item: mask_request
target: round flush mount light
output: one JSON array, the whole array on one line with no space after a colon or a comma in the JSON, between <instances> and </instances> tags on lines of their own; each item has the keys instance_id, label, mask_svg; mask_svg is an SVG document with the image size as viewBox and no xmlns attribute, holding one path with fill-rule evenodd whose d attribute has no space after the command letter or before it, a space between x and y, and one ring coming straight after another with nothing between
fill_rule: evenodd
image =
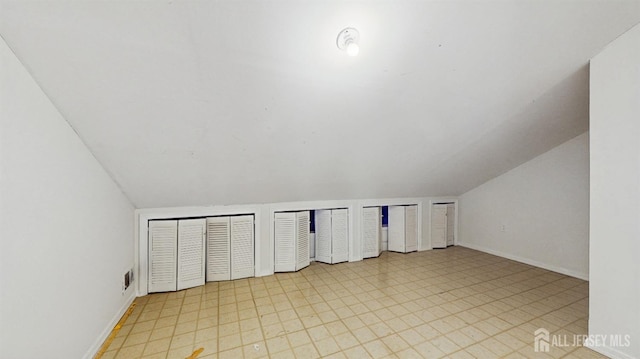
<instances>
[{"instance_id":1,"label":"round flush mount light","mask_svg":"<svg viewBox=\"0 0 640 359\"><path fill-rule=\"evenodd\" d=\"M337 46L340 50L346 51L349 56L357 56L359 52L359 33L357 29L348 27L339 32L336 42Z\"/></svg>"}]
</instances>

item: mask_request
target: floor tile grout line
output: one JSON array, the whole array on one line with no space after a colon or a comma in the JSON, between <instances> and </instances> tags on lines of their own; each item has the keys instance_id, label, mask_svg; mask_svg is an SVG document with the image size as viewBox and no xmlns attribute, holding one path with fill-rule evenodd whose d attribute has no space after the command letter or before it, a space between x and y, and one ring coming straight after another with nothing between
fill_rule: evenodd
<instances>
[{"instance_id":1,"label":"floor tile grout line","mask_svg":"<svg viewBox=\"0 0 640 359\"><path fill-rule=\"evenodd\" d=\"M436 274L426 276L413 273L398 280L385 281L380 275L380 271L397 266L389 275L395 275L407 271L424 269L416 259L427 261L435 256L416 256L409 260L404 255L401 261L398 256L386 262L384 266L361 265L323 268L277 277L273 280L248 281L242 283L244 289L236 285L216 287L218 302L216 307L217 317L215 327L220 328L222 291L231 288L234 294L235 323L239 324L241 320L239 301L250 298L255 309L259 307L250 284L256 284L265 293L260 296L271 300L270 306L265 312L254 310L267 350L266 355L271 357L260 314L273 314L274 324L280 325L290 351L294 348L285 324L293 317L284 317L279 313L294 309L295 316L302 326L292 332L304 331L310 337L309 329L319 327L330 330L332 323L341 323L346 331L330 332L328 337L334 341L340 353L360 345L366 352L365 344L377 340L391 353L395 353L390 345L390 337L395 337L414 347L399 334L436 321L447 323L446 318L462 322L465 326L453 325L452 330L429 326L439 334L436 338L427 339L420 333L424 343L443 338L456 345L459 349L448 354L454 354L489 339L496 340L514 353L520 351L497 339L503 333L538 320L544 320L558 330L565 330L572 333L584 326L584 317L571 317L580 313L589 294L580 295L581 291L588 290L582 282L551 272L476 252L459 251L453 256L445 256L428 267ZM346 320L370 313L383 323L385 315L380 315L383 310L388 310L393 304L402 309L390 312L399 323L386 325L388 333L374 331L374 338L363 343L354 335L357 343L343 349L336 338L343 333L355 334ZM481 322L493 323L491 319L503 321L505 327L491 335L484 331L485 338L461 345L447 336L452 333ZM295 310L298 300L303 301L311 308L316 320L315 324L304 324L303 319ZM532 306L526 321L510 320L502 315L520 308L518 302ZM409 316L418 307L426 304L425 311L441 308L430 318L411 321ZM200 319L204 314L206 288L199 291L199 303L194 330L198 331ZM343 307L351 307L344 298L356 298L366 296L366 300L356 300L361 310L346 312L339 310ZM470 322L459 314L478 308L486 315L477 316ZM357 273L371 268L375 271L370 280L362 281L363 276ZM455 271L443 267L451 259L463 265ZM168 296L163 296L163 306L154 320L153 330L157 324L163 309L168 303ZM244 354L248 343L239 332L241 346L239 350ZM436 290L424 296L429 283L435 283ZM540 297L542 287L552 291L547 298ZM478 267L493 274L483 277L478 273ZM285 305L278 305L273 298L286 299ZM275 281L279 286L277 290L268 290ZM435 275L453 280L449 282L439 280ZM521 335L513 338L526 345ZM349 288L350 283L358 281L363 283ZM314 349L320 354L320 348L312 341ZM464 301L472 296L478 298L472 302ZM332 278L342 278L343 282L333 282ZM508 287L519 282L526 282L520 286ZM318 280L318 286L310 285L314 280ZM157 302L147 300L144 304L153 304ZM192 346L198 344L194 335ZM183 306L187 295L181 297ZM364 326L370 328L380 322ZM217 340L218 344L221 336L218 330ZM528 292L531 299L524 301ZM418 303L426 298L430 302ZM541 311L542 306L547 306L547 310ZM475 262L472 266L464 261ZM581 350L574 347L570 352ZM506 309L496 310L500 305ZM500 329L502 324L493 328ZM135 319L141 318L142 312Z\"/></svg>"}]
</instances>

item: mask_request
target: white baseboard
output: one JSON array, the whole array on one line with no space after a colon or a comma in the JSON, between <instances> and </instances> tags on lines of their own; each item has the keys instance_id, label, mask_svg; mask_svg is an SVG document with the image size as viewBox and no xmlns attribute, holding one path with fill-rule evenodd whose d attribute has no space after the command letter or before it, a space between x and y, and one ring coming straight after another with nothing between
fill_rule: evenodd
<instances>
[{"instance_id":1,"label":"white baseboard","mask_svg":"<svg viewBox=\"0 0 640 359\"><path fill-rule=\"evenodd\" d=\"M507 253L502 252L491 249L473 244L462 243L458 242L456 245L472 249L491 254L538 267L580 279L588 281L589 277L587 273L578 272L576 271L542 262L528 258L526 258Z\"/></svg>"},{"instance_id":2,"label":"white baseboard","mask_svg":"<svg viewBox=\"0 0 640 359\"><path fill-rule=\"evenodd\" d=\"M610 358L617 359L638 359L625 353L619 351L618 349L606 346L591 346L587 345L586 347Z\"/></svg>"},{"instance_id":3,"label":"white baseboard","mask_svg":"<svg viewBox=\"0 0 640 359\"><path fill-rule=\"evenodd\" d=\"M134 286L130 286L128 296L124 304L108 324L102 333L92 345L83 357L85 359L92 359L98 352L103 344L109 336L111 332L118 322L122 317L131 305L136 297L136 293L134 289L133 291Z\"/></svg>"}]
</instances>

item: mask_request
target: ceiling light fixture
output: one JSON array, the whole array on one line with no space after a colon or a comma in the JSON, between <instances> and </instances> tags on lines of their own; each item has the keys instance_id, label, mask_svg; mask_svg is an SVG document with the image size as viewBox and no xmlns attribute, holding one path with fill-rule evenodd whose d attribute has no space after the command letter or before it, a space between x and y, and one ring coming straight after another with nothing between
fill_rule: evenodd
<instances>
[{"instance_id":1,"label":"ceiling light fixture","mask_svg":"<svg viewBox=\"0 0 640 359\"><path fill-rule=\"evenodd\" d=\"M359 33L357 29L353 28L345 28L339 33L336 41L337 47L341 50L346 51L349 56L357 56L359 52Z\"/></svg>"}]
</instances>

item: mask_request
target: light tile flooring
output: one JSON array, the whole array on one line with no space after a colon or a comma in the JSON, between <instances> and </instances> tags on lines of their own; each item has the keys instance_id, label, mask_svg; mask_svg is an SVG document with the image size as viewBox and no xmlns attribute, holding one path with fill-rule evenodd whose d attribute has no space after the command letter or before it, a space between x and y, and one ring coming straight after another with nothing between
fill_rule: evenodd
<instances>
[{"instance_id":1,"label":"light tile flooring","mask_svg":"<svg viewBox=\"0 0 640 359\"><path fill-rule=\"evenodd\" d=\"M543 327L555 334L568 335L566 344L572 345L574 334L587 334L588 282L462 247L452 247L447 249L405 254L383 252L380 257L357 262L332 265L316 263L296 273L279 273L273 276L212 283L179 292L154 294L135 299L136 307L102 358L188 358L197 348L205 348L196 358L310 358L321 357L344 358L496 358L550 357L595 358L603 356L583 347L551 347L548 353L534 353L534 330Z\"/></svg>"}]
</instances>

